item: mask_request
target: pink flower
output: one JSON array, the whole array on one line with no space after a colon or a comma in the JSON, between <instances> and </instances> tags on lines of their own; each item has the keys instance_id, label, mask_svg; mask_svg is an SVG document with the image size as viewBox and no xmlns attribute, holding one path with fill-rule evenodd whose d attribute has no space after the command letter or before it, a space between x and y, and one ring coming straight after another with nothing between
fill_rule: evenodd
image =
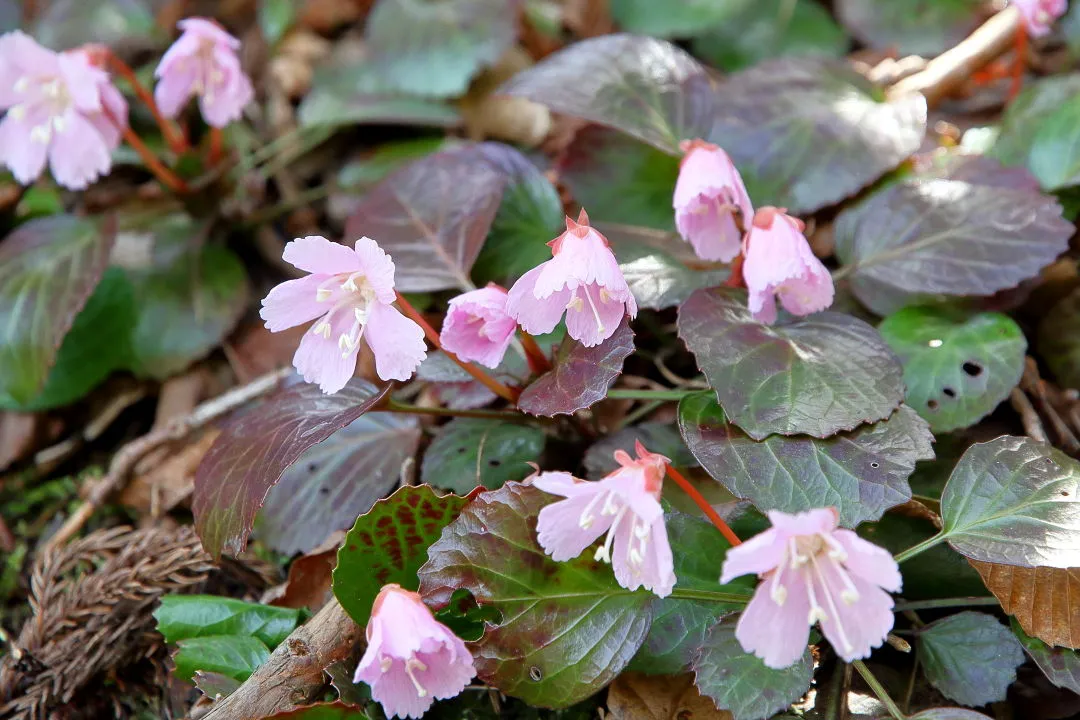
<instances>
[{"instance_id":1,"label":"pink flower","mask_svg":"<svg viewBox=\"0 0 1080 720\"><path fill-rule=\"evenodd\" d=\"M774 296L778 296L785 309L794 315L805 315L825 309L833 303L834 289L830 273L812 251L803 233L805 225L797 219L785 214L782 208L764 207L757 211L744 242L744 262L742 270L749 293L748 305L754 319L765 324L776 321L777 314Z\"/></svg>"},{"instance_id":2,"label":"pink flower","mask_svg":"<svg viewBox=\"0 0 1080 720\"><path fill-rule=\"evenodd\" d=\"M881 645L893 625L893 600L884 590L899 592L902 582L897 564L887 551L858 537L853 531L837 528L838 513L832 507L794 514L771 510L767 514L774 527L727 551L720 582L725 583L745 574L756 573L763 578L736 626L736 636L743 648L761 658L767 666L780 669L794 664L807 647L810 626L819 621L825 636L845 662L867 657L872 649Z\"/></svg>"},{"instance_id":3,"label":"pink flower","mask_svg":"<svg viewBox=\"0 0 1080 720\"><path fill-rule=\"evenodd\" d=\"M283 259L311 275L279 284L262 301L261 317L270 331L276 332L319 319L302 339L293 359L294 365L307 382L317 383L325 393L334 393L341 389L354 374L360 339L365 340L374 354L377 374L384 380L408 380L426 355L423 329L394 308L394 265L390 257L371 239L362 237L352 249L319 236L309 236L291 241L285 247Z\"/></svg>"},{"instance_id":4,"label":"pink flower","mask_svg":"<svg viewBox=\"0 0 1080 720\"><path fill-rule=\"evenodd\" d=\"M446 699L458 695L475 675L473 660L464 643L444 625L436 620L417 593L404 590L398 584L387 584L380 591L373 605L372 614L366 629L367 648L355 672L354 682L366 682L371 688L372 696L390 717L420 718L431 706L435 699Z\"/></svg>"},{"instance_id":5,"label":"pink flower","mask_svg":"<svg viewBox=\"0 0 1080 720\"><path fill-rule=\"evenodd\" d=\"M740 253L742 236L735 221L735 212L740 213L744 228L753 216L753 207L740 175L726 152L717 146L701 140L682 141L680 147L684 153L675 189L673 202L677 229L683 239L691 243L698 256L705 260L730 262Z\"/></svg>"},{"instance_id":6,"label":"pink flower","mask_svg":"<svg viewBox=\"0 0 1080 720\"><path fill-rule=\"evenodd\" d=\"M566 323L569 335L588 347L599 345L613 334L625 315L636 317L637 306L606 238L590 226L586 212L582 208L577 222L566 217L566 231L551 242L553 258L529 271L516 282L509 292L507 311L528 332L535 335L551 332L566 312Z\"/></svg>"},{"instance_id":7,"label":"pink flower","mask_svg":"<svg viewBox=\"0 0 1080 720\"><path fill-rule=\"evenodd\" d=\"M73 190L80 190L111 170L111 154L119 144L121 129L127 125L127 104L104 71L94 66L88 53L82 50L55 53L39 45L30 37L17 30L0 37L0 109L8 110L0 125L0 159L20 183L28 186L39 177L48 161L52 175L59 184Z\"/></svg>"},{"instance_id":8,"label":"pink flower","mask_svg":"<svg viewBox=\"0 0 1080 720\"><path fill-rule=\"evenodd\" d=\"M1021 14L1024 26L1029 35L1033 37L1041 37L1049 33L1053 23L1067 11L1067 0L1013 0Z\"/></svg>"},{"instance_id":9,"label":"pink flower","mask_svg":"<svg viewBox=\"0 0 1080 720\"><path fill-rule=\"evenodd\" d=\"M576 557L606 532L605 543L595 551L595 560L611 563L618 583L631 591L643 586L661 598L670 595L676 581L672 556L659 500L667 457L647 451L640 442L636 442L637 460L622 450L615 451L614 457L621 467L600 480L591 482L577 479L565 472L544 472L534 477L533 484L543 491L567 498L548 505L538 514L538 542L555 561L565 561Z\"/></svg>"},{"instance_id":10,"label":"pink flower","mask_svg":"<svg viewBox=\"0 0 1080 720\"><path fill-rule=\"evenodd\" d=\"M497 368L514 336L517 325L514 319L506 311L508 293L504 288L491 283L487 287L467 292L452 299L440 333L440 341L443 347L463 360L477 362L489 368Z\"/></svg>"},{"instance_id":11,"label":"pink flower","mask_svg":"<svg viewBox=\"0 0 1080 720\"><path fill-rule=\"evenodd\" d=\"M182 20L176 24L183 32L164 55L155 72L159 81L155 89L155 100L162 113L169 118L175 117L192 96L198 96L201 114L209 125L220 128L239 118L244 108L252 99L254 93L251 81L241 68L237 52L241 42L210 20L195 17Z\"/></svg>"}]
</instances>

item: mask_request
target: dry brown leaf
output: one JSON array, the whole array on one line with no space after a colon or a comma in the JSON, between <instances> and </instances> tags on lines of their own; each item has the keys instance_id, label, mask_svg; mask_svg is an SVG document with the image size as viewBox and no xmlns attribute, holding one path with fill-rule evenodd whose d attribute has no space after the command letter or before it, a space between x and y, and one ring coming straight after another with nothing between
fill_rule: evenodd
<instances>
[{"instance_id":1,"label":"dry brown leaf","mask_svg":"<svg viewBox=\"0 0 1080 720\"><path fill-rule=\"evenodd\" d=\"M292 562L285 583L270 589L263 598L262 602L277 606L293 608L306 607L314 612L319 610L332 596L332 573L336 563L337 552L345 537L345 531L341 530L334 533L321 545Z\"/></svg>"},{"instance_id":2,"label":"dry brown leaf","mask_svg":"<svg viewBox=\"0 0 1080 720\"><path fill-rule=\"evenodd\" d=\"M251 322L242 325L233 335L224 347L227 358L241 385L274 370L290 365L297 346L307 328L303 326L272 334L261 322Z\"/></svg>"},{"instance_id":3,"label":"dry brown leaf","mask_svg":"<svg viewBox=\"0 0 1080 720\"><path fill-rule=\"evenodd\" d=\"M4 469L14 462L28 455L33 449L44 416L30 413L0 412L0 470Z\"/></svg>"},{"instance_id":4,"label":"dry brown leaf","mask_svg":"<svg viewBox=\"0 0 1080 720\"><path fill-rule=\"evenodd\" d=\"M609 717L615 720L733 720L733 716L728 711L718 709L710 699L701 695L693 682L692 675L668 676L652 676L631 672L622 673L609 687L608 702Z\"/></svg>"},{"instance_id":5,"label":"dry brown leaf","mask_svg":"<svg viewBox=\"0 0 1080 720\"><path fill-rule=\"evenodd\" d=\"M1080 567L1060 569L1046 567L1026 568L969 560L970 564L978 571L987 587L998 599L1006 613L1015 616L1025 632L1051 645L1080 649Z\"/></svg>"},{"instance_id":6,"label":"dry brown leaf","mask_svg":"<svg viewBox=\"0 0 1080 720\"><path fill-rule=\"evenodd\" d=\"M120 496L120 502L143 513L149 513L155 517L167 512L189 498L193 490L195 473L201 461L220 432L217 428L210 428L147 472L139 474L126 486Z\"/></svg>"}]
</instances>

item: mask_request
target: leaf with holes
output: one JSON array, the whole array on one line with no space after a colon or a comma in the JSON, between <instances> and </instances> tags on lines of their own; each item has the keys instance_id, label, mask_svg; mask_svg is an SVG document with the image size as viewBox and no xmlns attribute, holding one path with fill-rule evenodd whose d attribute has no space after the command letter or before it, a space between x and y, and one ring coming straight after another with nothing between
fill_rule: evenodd
<instances>
[{"instance_id":1,"label":"leaf with holes","mask_svg":"<svg viewBox=\"0 0 1080 720\"><path fill-rule=\"evenodd\" d=\"M994 410L1018 383L1023 372L1027 342L1019 326L1009 317L1000 313L981 313L973 315L956 308L940 306L906 308L887 317L879 326L879 331L904 365L904 381L907 387L906 402L923 416L937 433L971 426Z\"/></svg>"},{"instance_id":2,"label":"leaf with holes","mask_svg":"<svg viewBox=\"0 0 1080 720\"><path fill-rule=\"evenodd\" d=\"M963 704L976 707L1006 699L1006 690L1016 678L1016 668L1024 662L1024 654L1020 644L1010 630L992 616L984 613L965 611L934 622L917 630L917 648L918 658L930 683L949 698Z\"/></svg>"},{"instance_id":3,"label":"leaf with holes","mask_svg":"<svg viewBox=\"0 0 1080 720\"><path fill-rule=\"evenodd\" d=\"M902 369L898 360L874 328L850 316L827 311L798 319L787 319L770 326L754 321L745 305L745 292L719 288L696 291L678 310L678 332L712 386L727 416L751 437L758 441L771 434L804 434L821 438L890 416L903 400Z\"/></svg>"},{"instance_id":4,"label":"leaf with holes","mask_svg":"<svg viewBox=\"0 0 1080 720\"><path fill-rule=\"evenodd\" d=\"M621 243L616 249L621 271L639 307L656 310L676 306L686 300L693 291L702 288L719 286L730 275L726 269L710 270L696 270L689 268L664 251L641 244Z\"/></svg>"},{"instance_id":5,"label":"leaf with holes","mask_svg":"<svg viewBox=\"0 0 1080 720\"><path fill-rule=\"evenodd\" d=\"M105 272L115 237L115 222L106 219L94 220L65 215L29 220L9 234L0 245L0 396L6 404L18 405L30 402L43 387L64 338Z\"/></svg>"},{"instance_id":6,"label":"leaf with holes","mask_svg":"<svg viewBox=\"0 0 1080 720\"><path fill-rule=\"evenodd\" d=\"M1080 290L1075 290L1052 307L1039 324L1036 339L1036 343L1040 356L1050 368L1059 384L1065 387L1076 388L1080 387Z\"/></svg>"},{"instance_id":7,"label":"leaf with holes","mask_svg":"<svg viewBox=\"0 0 1080 720\"><path fill-rule=\"evenodd\" d=\"M427 560L428 547L438 539L443 529L458 516L468 502L467 498L451 495L439 496L429 485L411 486L406 485L387 498L379 501L367 512L358 518L338 551L337 564L333 574L333 591L340 604L359 626L366 626L375 599L382 586L392 582L414 592L419 586L417 572Z\"/></svg>"},{"instance_id":8,"label":"leaf with holes","mask_svg":"<svg viewBox=\"0 0 1080 720\"><path fill-rule=\"evenodd\" d=\"M195 637L183 640L178 643L178 649L173 655L176 676L186 681L190 681L198 671L217 673L241 682L245 681L257 668L269 659L270 651L265 644L255 637L240 635L217 635L215 636Z\"/></svg>"},{"instance_id":9,"label":"leaf with holes","mask_svg":"<svg viewBox=\"0 0 1080 720\"><path fill-rule=\"evenodd\" d=\"M785 709L807 692L813 676L813 663L808 649L795 664L782 670L767 668L762 660L744 651L735 636L735 620L727 620L713 626L693 663L697 686L703 694L713 699L717 705L730 711L736 720L764 720Z\"/></svg>"},{"instance_id":10,"label":"leaf with holes","mask_svg":"<svg viewBox=\"0 0 1080 720\"><path fill-rule=\"evenodd\" d=\"M672 424L657 422L648 422L625 428L600 439L588 448L583 459L589 478L598 479L620 467L612 454L620 449L633 455L636 441L640 441L648 450L666 456L678 467L691 467L697 465L697 461L684 444L676 427Z\"/></svg>"},{"instance_id":11,"label":"leaf with holes","mask_svg":"<svg viewBox=\"0 0 1080 720\"><path fill-rule=\"evenodd\" d=\"M326 395L315 385L304 383L277 393L266 400L253 412L243 414L227 422L197 470L192 505L196 530L206 550L217 559L225 548L236 554L244 549L256 514L270 490L278 481L282 473L308 449L325 440L375 406L389 392L390 384L379 388L366 381L354 378L338 394Z\"/></svg>"},{"instance_id":12,"label":"leaf with holes","mask_svg":"<svg viewBox=\"0 0 1080 720\"><path fill-rule=\"evenodd\" d=\"M280 480L269 492L256 523L258 537L276 551L289 555L299 552L307 552L321 544L335 531L345 529L396 485L401 477L403 464L415 455L422 432L413 416L379 412L362 416L305 452L282 473Z\"/></svg>"},{"instance_id":13,"label":"leaf with holes","mask_svg":"<svg viewBox=\"0 0 1080 720\"><path fill-rule=\"evenodd\" d=\"M437 487L465 494L480 486L490 489L501 487L506 481L523 479L534 472L529 463L538 463L545 444L545 434L541 429L494 419L472 418L456 418L439 428L437 435L425 453L421 471L422 481Z\"/></svg>"},{"instance_id":14,"label":"leaf with holes","mask_svg":"<svg viewBox=\"0 0 1080 720\"><path fill-rule=\"evenodd\" d=\"M1004 611L1013 616L1025 632L1049 644L1071 648L1080 648L1080 567L1064 568L1039 567L1029 568L969 560L970 565L977 570L985 585L998 599Z\"/></svg>"},{"instance_id":15,"label":"leaf with holes","mask_svg":"<svg viewBox=\"0 0 1080 720\"><path fill-rule=\"evenodd\" d=\"M1035 142L1039 128L1046 119L1058 109L1080 95L1080 73L1070 73L1047 77L1029 85L1008 104L1002 117L1000 131L989 153L1003 164L1011 166L1026 166L1031 149Z\"/></svg>"},{"instance_id":16,"label":"leaf with holes","mask_svg":"<svg viewBox=\"0 0 1080 720\"><path fill-rule=\"evenodd\" d=\"M841 526L854 527L865 521L879 519L886 509L905 503L912 497L907 480L914 470L916 461L933 459L932 436L925 422L908 406L902 406L887 419L824 439L773 435L756 442L726 420L711 391L685 397L679 404L679 426L687 446L710 475L735 495L749 500L760 510L779 510L790 513L831 506L839 510Z\"/></svg>"},{"instance_id":17,"label":"leaf with holes","mask_svg":"<svg viewBox=\"0 0 1080 720\"><path fill-rule=\"evenodd\" d=\"M627 34L613 34L587 39L573 44L545 58L534 66L516 75L499 89L500 93L525 97L560 113L577 117L616 129L671 154L679 154L678 145L681 140L704 136L709 129L714 111L713 83L705 69L684 51L663 40Z\"/></svg>"},{"instance_id":18,"label":"leaf with holes","mask_svg":"<svg viewBox=\"0 0 1080 720\"><path fill-rule=\"evenodd\" d=\"M346 223L345 236L354 240L363 236L375 238L383 249L392 257L396 267L396 289L402 292L427 292L455 288L466 290L471 284L469 274L495 216L503 191L504 179L473 146L463 149L439 152L410 164L392 174L367 193Z\"/></svg>"},{"instance_id":19,"label":"leaf with holes","mask_svg":"<svg viewBox=\"0 0 1080 720\"><path fill-rule=\"evenodd\" d=\"M270 648L275 647L287 637L304 618L303 611L297 609L271 606L237 600L232 598L209 595L166 595L161 598L161 603L153 612L157 630L170 644L191 638L218 635L238 635L254 637Z\"/></svg>"},{"instance_id":20,"label":"leaf with holes","mask_svg":"<svg viewBox=\"0 0 1080 720\"><path fill-rule=\"evenodd\" d=\"M935 56L952 47L965 38L980 23L981 0L891 0L885 4L871 0L837 0L836 11L841 22L860 41L875 49L885 49L905 55Z\"/></svg>"},{"instance_id":21,"label":"leaf with holes","mask_svg":"<svg viewBox=\"0 0 1080 720\"><path fill-rule=\"evenodd\" d=\"M1026 652L1053 685L1080 694L1080 652L1072 649L1049 646L1040 640L1025 633L1017 621L1013 618L1012 629Z\"/></svg>"},{"instance_id":22,"label":"leaf with holes","mask_svg":"<svg viewBox=\"0 0 1080 720\"><path fill-rule=\"evenodd\" d=\"M1080 555L1080 464L1060 451L1028 438L1003 436L989 442L974 444L964 454L950 476L941 498L941 512L944 536L953 548L970 559L1032 568L1041 566L1064 569L1075 566Z\"/></svg>"},{"instance_id":23,"label":"leaf with holes","mask_svg":"<svg viewBox=\"0 0 1080 720\"><path fill-rule=\"evenodd\" d=\"M628 319L624 318L616 332L601 344L594 347L585 347L572 338L566 338L561 344L553 362L553 368L525 388L518 401L518 409L530 414L549 417L561 414L570 414L589 407L605 398L608 390L622 371L623 363L634 351L634 334L630 327Z\"/></svg>"}]
</instances>

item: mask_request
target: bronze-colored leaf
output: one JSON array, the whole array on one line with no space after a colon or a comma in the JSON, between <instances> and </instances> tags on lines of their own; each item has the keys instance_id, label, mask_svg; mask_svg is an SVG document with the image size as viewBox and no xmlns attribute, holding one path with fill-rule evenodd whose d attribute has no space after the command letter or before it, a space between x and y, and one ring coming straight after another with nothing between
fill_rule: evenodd
<instances>
[{"instance_id":1,"label":"bronze-colored leaf","mask_svg":"<svg viewBox=\"0 0 1080 720\"><path fill-rule=\"evenodd\" d=\"M726 710L717 709L713 701L702 695L694 685L692 675L688 674L677 676L651 676L633 672L626 672L621 675L609 686L607 703L610 719L615 720L677 720L681 718L693 718L697 720L732 720L732 715Z\"/></svg>"},{"instance_id":2,"label":"bronze-colored leaf","mask_svg":"<svg viewBox=\"0 0 1080 720\"><path fill-rule=\"evenodd\" d=\"M1046 567L1027 568L970 560L970 564L979 572L988 589L997 597L1005 611L1015 617L1025 632L1051 645L1063 646L1074 649L1080 647L1080 567L1062 569Z\"/></svg>"}]
</instances>

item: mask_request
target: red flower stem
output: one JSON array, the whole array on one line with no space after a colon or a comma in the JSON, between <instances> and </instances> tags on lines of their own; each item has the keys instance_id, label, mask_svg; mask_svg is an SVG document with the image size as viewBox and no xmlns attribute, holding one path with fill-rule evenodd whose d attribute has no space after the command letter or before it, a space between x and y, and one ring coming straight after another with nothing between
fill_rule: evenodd
<instances>
[{"instance_id":1,"label":"red flower stem","mask_svg":"<svg viewBox=\"0 0 1080 720\"><path fill-rule=\"evenodd\" d=\"M666 472L698 506L732 546L740 545L741 541L723 519L719 516L708 502L692 485L688 480L671 465L666 465Z\"/></svg>"},{"instance_id":2,"label":"red flower stem","mask_svg":"<svg viewBox=\"0 0 1080 720\"><path fill-rule=\"evenodd\" d=\"M113 71L128 81L136 95L148 108L159 126L166 141L172 151L178 154L184 152L188 146L186 139L176 131L175 127L162 115L152 95L141 83L132 69L114 53L109 51L107 55L108 64Z\"/></svg>"},{"instance_id":3,"label":"red flower stem","mask_svg":"<svg viewBox=\"0 0 1080 720\"><path fill-rule=\"evenodd\" d=\"M1021 90L1023 81L1023 75L1026 63L1026 55L1028 34L1023 23L1020 23L1017 27L1015 38L1015 51L1016 57L1014 61L1013 68L1012 80L1007 97L1008 101L1012 101Z\"/></svg>"},{"instance_id":4,"label":"red flower stem","mask_svg":"<svg viewBox=\"0 0 1080 720\"><path fill-rule=\"evenodd\" d=\"M398 303L403 312L423 329L428 339L436 348L441 350L464 370L479 382L499 396L515 404L520 393L495 379L472 364L464 362L452 353L442 348L438 334L434 329L423 317L404 297L400 292L395 291Z\"/></svg>"},{"instance_id":5,"label":"red flower stem","mask_svg":"<svg viewBox=\"0 0 1080 720\"><path fill-rule=\"evenodd\" d=\"M224 142L222 129L215 127L211 127L209 133L209 144L208 165L212 167L216 166L220 160L222 156Z\"/></svg>"},{"instance_id":6,"label":"red flower stem","mask_svg":"<svg viewBox=\"0 0 1080 720\"><path fill-rule=\"evenodd\" d=\"M521 329L520 334L522 343L526 356L531 371L539 375L547 372L552 369L552 365L532 335Z\"/></svg>"},{"instance_id":7,"label":"red flower stem","mask_svg":"<svg viewBox=\"0 0 1080 720\"><path fill-rule=\"evenodd\" d=\"M186 194L190 191L185 182L162 163L155 155L129 127L125 126L122 130L122 134L126 142L136 150L148 168L164 185L177 194Z\"/></svg>"}]
</instances>

